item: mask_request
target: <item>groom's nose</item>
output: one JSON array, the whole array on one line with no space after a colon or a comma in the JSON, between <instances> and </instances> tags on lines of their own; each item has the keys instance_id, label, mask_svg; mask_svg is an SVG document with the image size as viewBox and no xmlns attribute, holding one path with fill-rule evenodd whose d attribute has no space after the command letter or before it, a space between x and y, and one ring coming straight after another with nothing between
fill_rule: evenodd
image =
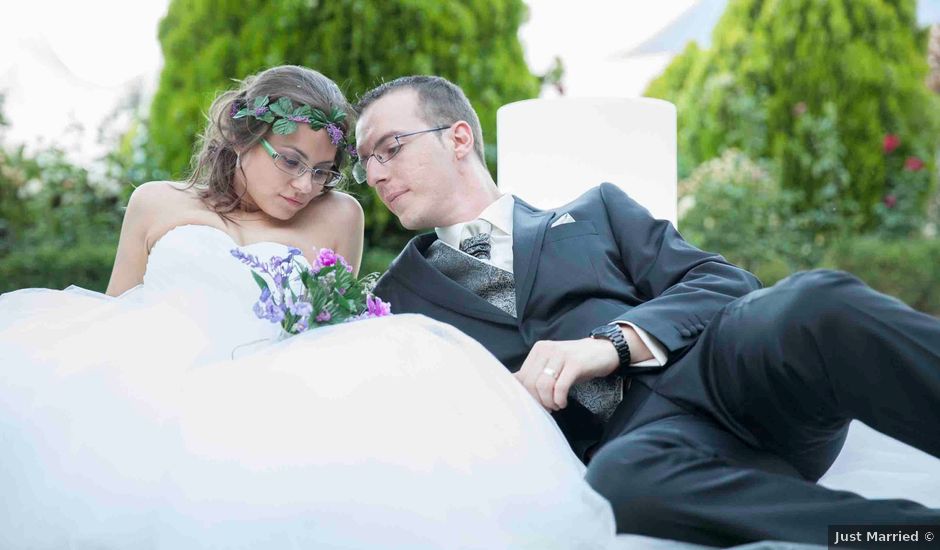
<instances>
[{"instance_id":1,"label":"groom's nose","mask_svg":"<svg viewBox=\"0 0 940 550\"><path fill-rule=\"evenodd\" d=\"M388 180L389 174L389 168L387 164L383 164L373 159L373 161L369 163L367 171L367 183L369 186L377 188Z\"/></svg>"}]
</instances>

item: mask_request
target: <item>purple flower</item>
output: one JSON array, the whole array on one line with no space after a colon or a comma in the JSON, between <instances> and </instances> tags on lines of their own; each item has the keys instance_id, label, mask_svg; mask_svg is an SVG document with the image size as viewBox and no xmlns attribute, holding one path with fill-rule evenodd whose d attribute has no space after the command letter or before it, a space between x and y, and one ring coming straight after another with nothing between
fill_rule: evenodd
<instances>
[{"instance_id":1,"label":"purple flower","mask_svg":"<svg viewBox=\"0 0 940 550\"><path fill-rule=\"evenodd\" d=\"M267 106L264 106L254 109L254 116L258 117L262 116L268 112L269 108Z\"/></svg>"},{"instance_id":2,"label":"purple flower","mask_svg":"<svg viewBox=\"0 0 940 550\"><path fill-rule=\"evenodd\" d=\"M254 314L259 318L268 320L274 323L279 323L285 317L284 306L276 303L272 296L271 292L267 289L263 289L261 294L258 300L253 307Z\"/></svg>"},{"instance_id":3,"label":"purple flower","mask_svg":"<svg viewBox=\"0 0 940 550\"><path fill-rule=\"evenodd\" d=\"M288 250L289 257L300 255L302 254L300 250L300 249L293 247L289 247Z\"/></svg>"},{"instance_id":4,"label":"purple flower","mask_svg":"<svg viewBox=\"0 0 940 550\"><path fill-rule=\"evenodd\" d=\"M352 157L354 158L358 158L358 152L356 148L353 144L348 144L346 148L346 152Z\"/></svg>"},{"instance_id":5,"label":"purple flower","mask_svg":"<svg viewBox=\"0 0 940 550\"><path fill-rule=\"evenodd\" d=\"M289 310L293 315L305 318L311 314L313 309L310 303L301 299L301 300L296 301L288 294L285 298Z\"/></svg>"},{"instance_id":6,"label":"purple flower","mask_svg":"<svg viewBox=\"0 0 940 550\"><path fill-rule=\"evenodd\" d=\"M316 316L315 321L319 323L329 322L331 320L332 316L329 311L324 309Z\"/></svg>"},{"instance_id":7,"label":"purple flower","mask_svg":"<svg viewBox=\"0 0 940 550\"><path fill-rule=\"evenodd\" d=\"M230 117L234 117L238 112L240 110L237 101L233 101L230 108Z\"/></svg>"},{"instance_id":8,"label":"purple flower","mask_svg":"<svg viewBox=\"0 0 940 550\"><path fill-rule=\"evenodd\" d=\"M368 314L372 317L383 317L391 314L391 310L390 303L384 302L379 298L373 295L369 295L366 301Z\"/></svg>"},{"instance_id":9,"label":"purple flower","mask_svg":"<svg viewBox=\"0 0 940 550\"><path fill-rule=\"evenodd\" d=\"M243 263L254 269L263 269L263 264L256 256L248 254L244 252L237 248L230 251L233 256L234 257Z\"/></svg>"},{"instance_id":10,"label":"purple flower","mask_svg":"<svg viewBox=\"0 0 940 550\"><path fill-rule=\"evenodd\" d=\"M339 145L342 141L344 137L343 132L337 125L333 123L329 123L325 127L330 137L331 143L334 145Z\"/></svg>"},{"instance_id":11,"label":"purple flower","mask_svg":"<svg viewBox=\"0 0 940 550\"><path fill-rule=\"evenodd\" d=\"M300 333L305 331L309 328L308 323L306 318L305 318L298 321L293 325L292 330L293 333Z\"/></svg>"},{"instance_id":12,"label":"purple flower","mask_svg":"<svg viewBox=\"0 0 940 550\"><path fill-rule=\"evenodd\" d=\"M337 260L337 256L335 252L329 248L321 249L316 260L317 265L323 267L328 267L336 264Z\"/></svg>"},{"instance_id":13,"label":"purple flower","mask_svg":"<svg viewBox=\"0 0 940 550\"><path fill-rule=\"evenodd\" d=\"M280 307L273 303L268 307L267 315L267 319L274 323L280 323L284 319L285 315L284 310Z\"/></svg>"},{"instance_id":14,"label":"purple flower","mask_svg":"<svg viewBox=\"0 0 940 550\"><path fill-rule=\"evenodd\" d=\"M289 115L285 117L286 119L295 122L304 123L308 123L310 119L306 116L298 115Z\"/></svg>"}]
</instances>

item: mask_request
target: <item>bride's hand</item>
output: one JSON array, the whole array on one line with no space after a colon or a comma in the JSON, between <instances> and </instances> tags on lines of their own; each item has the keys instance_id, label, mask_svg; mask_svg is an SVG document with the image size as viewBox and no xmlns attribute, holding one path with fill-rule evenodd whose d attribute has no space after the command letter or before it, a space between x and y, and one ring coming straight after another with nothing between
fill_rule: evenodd
<instances>
[{"instance_id":1,"label":"bride's hand","mask_svg":"<svg viewBox=\"0 0 940 550\"><path fill-rule=\"evenodd\" d=\"M619 359L615 348L607 340L586 338L581 340L559 341L544 340L536 342L520 369L514 375L537 401L549 411L556 411L566 407L571 386L582 381L605 376L613 372L619 364Z\"/></svg>"}]
</instances>

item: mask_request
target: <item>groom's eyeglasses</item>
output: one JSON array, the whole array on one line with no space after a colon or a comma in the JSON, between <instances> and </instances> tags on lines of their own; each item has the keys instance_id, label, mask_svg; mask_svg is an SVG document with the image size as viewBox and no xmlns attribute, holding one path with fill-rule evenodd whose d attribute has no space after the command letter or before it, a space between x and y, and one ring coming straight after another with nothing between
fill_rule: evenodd
<instances>
[{"instance_id":1,"label":"groom's eyeglasses","mask_svg":"<svg viewBox=\"0 0 940 550\"><path fill-rule=\"evenodd\" d=\"M280 153L275 150L267 140L262 138L261 143L264 148L272 158L275 166L281 171L294 177L300 177L310 171L313 184L323 188L323 191L336 187L342 180L342 175L338 172L330 170L318 168L312 168L298 158L292 155Z\"/></svg>"},{"instance_id":2,"label":"groom's eyeglasses","mask_svg":"<svg viewBox=\"0 0 940 550\"><path fill-rule=\"evenodd\" d=\"M353 166L352 170L352 174L356 182L360 184L366 183L367 179L367 169L369 161L374 158L381 164L385 164L399 153L404 145L400 142L400 138L444 130L450 128L449 125L430 129L389 136L379 141L373 149L373 153L364 158L359 158Z\"/></svg>"}]
</instances>

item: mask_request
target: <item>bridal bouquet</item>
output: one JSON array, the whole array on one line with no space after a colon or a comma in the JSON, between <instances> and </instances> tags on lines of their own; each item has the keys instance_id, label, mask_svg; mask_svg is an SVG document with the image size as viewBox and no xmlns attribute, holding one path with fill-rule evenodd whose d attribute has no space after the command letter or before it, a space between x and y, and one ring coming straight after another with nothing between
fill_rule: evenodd
<instances>
[{"instance_id":1,"label":"bridal bouquet","mask_svg":"<svg viewBox=\"0 0 940 550\"><path fill-rule=\"evenodd\" d=\"M273 256L266 262L237 248L230 250L233 256L251 268L253 278L261 290L260 297L253 307L255 315L280 325L286 334L298 334L312 328L363 319L391 315L390 305L371 293L380 274L372 273L358 279L352 273L352 268L342 256L327 248L320 249L312 266L308 267L296 258L302 254L298 248L289 248L287 257Z\"/></svg>"}]
</instances>

